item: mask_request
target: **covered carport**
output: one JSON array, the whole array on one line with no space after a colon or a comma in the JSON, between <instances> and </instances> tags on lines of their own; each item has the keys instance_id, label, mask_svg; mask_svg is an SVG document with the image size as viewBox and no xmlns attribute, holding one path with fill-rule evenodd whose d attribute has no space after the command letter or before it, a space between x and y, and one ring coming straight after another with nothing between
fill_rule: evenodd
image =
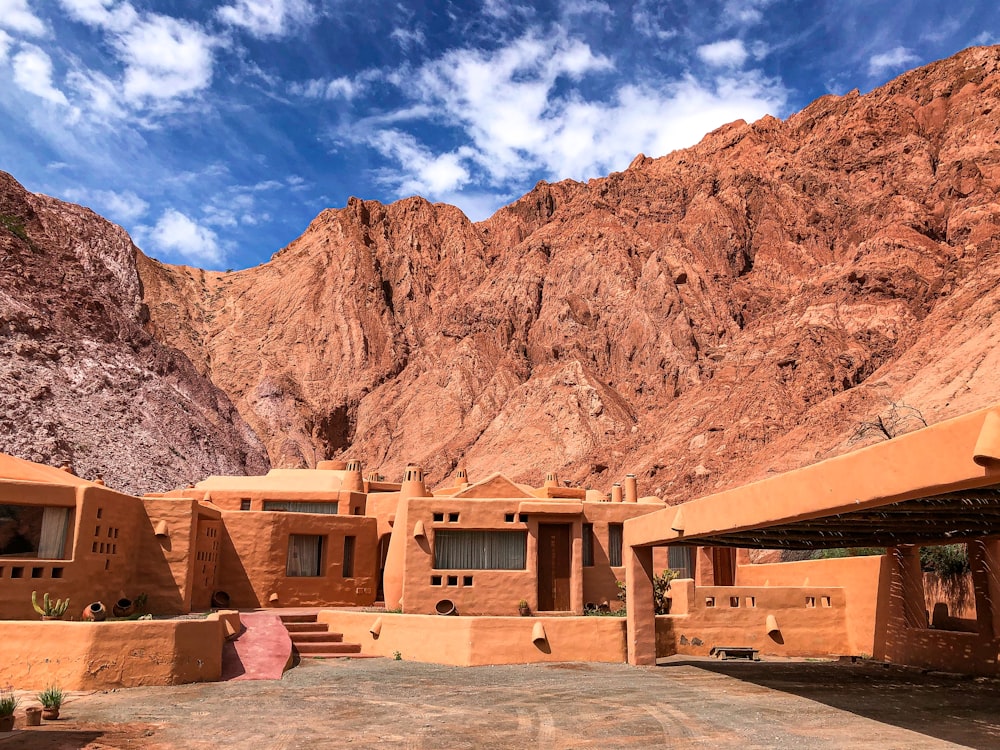
<instances>
[{"instance_id":1,"label":"covered carport","mask_svg":"<svg viewBox=\"0 0 1000 750\"><path fill-rule=\"evenodd\" d=\"M651 605L653 592L652 549L668 544L758 549L807 550L852 547L889 547L889 576L878 584L878 596L884 599L888 615L877 641L874 656L898 663L913 663L953 671L996 674L1000 632L1000 487L1000 407L991 407L832 459L628 521L624 533L630 664L655 664L656 654L656 618ZM967 542L976 603L976 633L951 633L927 629L918 546Z\"/></svg>"}]
</instances>

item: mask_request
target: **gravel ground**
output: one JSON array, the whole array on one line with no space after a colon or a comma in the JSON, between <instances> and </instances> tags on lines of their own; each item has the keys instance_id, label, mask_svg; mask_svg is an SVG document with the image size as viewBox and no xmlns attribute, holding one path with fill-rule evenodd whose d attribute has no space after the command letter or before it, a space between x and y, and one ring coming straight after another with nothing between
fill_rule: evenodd
<instances>
[{"instance_id":1,"label":"gravel ground","mask_svg":"<svg viewBox=\"0 0 1000 750\"><path fill-rule=\"evenodd\" d=\"M63 718L42 728L20 731L0 742L0 750L108 749L113 748L195 749L247 744L257 750L388 746L414 748L646 748L650 747L777 748L791 749L1000 747L1000 681L957 678L878 666L804 662L749 663L671 660L656 668L632 668L622 665L578 664L461 668L379 659L305 661L278 681L215 683L78 695L63 708Z\"/></svg>"}]
</instances>

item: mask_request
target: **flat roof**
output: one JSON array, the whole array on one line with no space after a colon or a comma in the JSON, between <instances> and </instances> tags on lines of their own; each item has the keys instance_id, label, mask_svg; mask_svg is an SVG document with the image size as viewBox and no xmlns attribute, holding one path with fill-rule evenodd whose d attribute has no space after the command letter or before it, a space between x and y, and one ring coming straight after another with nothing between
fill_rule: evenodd
<instances>
[{"instance_id":1,"label":"flat roof","mask_svg":"<svg viewBox=\"0 0 1000 750\"><path fill-rule=\"evenodd\" d=\"M625 522L625 543L632 546L693 545L780 549L814 549L946 543L1000 535L1000 406L993 406L809 466L648 514Z\"/></svg>"}]
</instances>

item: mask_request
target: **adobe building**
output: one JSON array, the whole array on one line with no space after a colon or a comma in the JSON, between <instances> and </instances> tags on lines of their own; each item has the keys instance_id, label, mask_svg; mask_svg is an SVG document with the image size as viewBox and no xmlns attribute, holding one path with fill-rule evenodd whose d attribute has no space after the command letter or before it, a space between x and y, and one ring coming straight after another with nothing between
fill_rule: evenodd
<instances>
[{"instance_id":1,"label":"adobe building","mask_svg":"<svg viewBox=\"0 0 1000 750\"><path fill-rule=\"evenodd\" d=\"M658 657L674 653L695 653L712 645L748 645L764 653L823 655L860 654L895 663L970 674L997 674L1000 649L1000 407L991 407L810 466L626 521L624 558L627 584L629 661L634 664L653 664ZM743 549L818 550L833 548L887 547L888 555L750 566L742 555L732 586L700 587L692 581L674 583L671 615L656 617L651 607L655 548L664 545ZM920 564L920 547L965 542L971 569L972 600L964 613L946 612L930 598Z\"/></svg>"}]
</instances>

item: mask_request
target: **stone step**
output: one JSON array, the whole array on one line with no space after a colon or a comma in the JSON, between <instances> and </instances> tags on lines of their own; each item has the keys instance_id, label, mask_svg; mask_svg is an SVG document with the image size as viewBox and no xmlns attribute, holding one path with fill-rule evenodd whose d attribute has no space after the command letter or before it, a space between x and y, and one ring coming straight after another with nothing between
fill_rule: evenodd
<instances>
[{"instance_id":1,"label":"stone step","mask_svg":"<svg viewBox=\"0 0 1000 750\"><path fill-rule=\"evenodd\" d=\"M303 643L294 645L295 649L303 656L328 655L339 655L355 653L360 653L361 649L360 644L353 643L333 642L314 642L312 643Z\"/></svg>"},{"instance_id":2,"label":"stone step","mask_svg":"<svg viewBox=\"0 0 1000 750\"><path fill-rule=\"evenodd\" d=\"M284 614L278 615L283 623L317 623L317 616L314 612L313 614Z\"/></svg>"},{"instance_id":3,"label":"stone step","mask_svg":"<svg viewBox=\"0 0 1000 750\"><path fill-rule=\"evenodd\" d=\"M322 623L314 622L312 623L284 623L286 629L290 634L303 633L328 633L328 625Z\"/></svg>"},{"instance_id":4,"label":"stone step","mask_svg":"<svg viewBox=\"0 0 1000 750\"><path fill-rule=\"evenodd\" d=\"M343 642L343 635L340 633L332 633L324 630L324 632L290 633L293 644L324 642Z\"/></svg>"},{"instance_id":5,"label":"stone step","mask_svg":"<svg viewBox=\"0 0 1000 750\"><path fill-rule=\"evenodd\" d=\"M366 659L385 658L376 654L350 653L309 653L307 654L300 654L301 658L330 659L336 658L339 659Z\"/></svg>"}]
</instances>

